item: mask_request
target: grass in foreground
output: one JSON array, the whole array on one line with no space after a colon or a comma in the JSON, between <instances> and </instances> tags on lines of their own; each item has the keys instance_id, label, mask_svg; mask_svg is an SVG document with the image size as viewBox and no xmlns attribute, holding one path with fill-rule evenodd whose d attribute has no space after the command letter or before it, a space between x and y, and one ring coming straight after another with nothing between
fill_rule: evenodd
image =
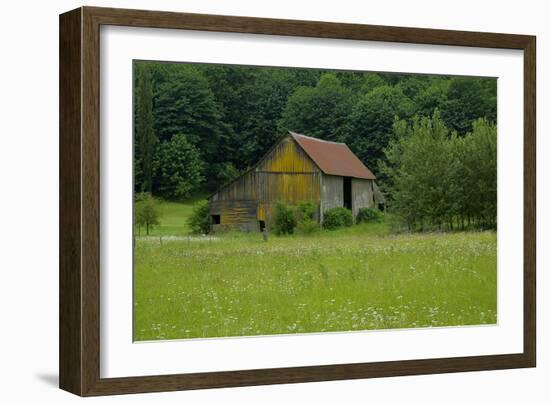
<instances>
[{"instance_id":1,"label":"grass in foreground","mask_svg":"<svg viewBox=\"0 0 550 403\"><path fill-rule=\"evenodd\" d=\"M134 340L150 340L336 331L486 324L496 323L496 233L483 232L388 235L384 224L366 224L331 232L325 231L313 236L270 237L268 242L263 241L260 234L229 233L214 237L174 238L160 242L158 237L136 239L134 285ZM186 233L179 228L173 235Z\"/></svg>"}]
</instances>

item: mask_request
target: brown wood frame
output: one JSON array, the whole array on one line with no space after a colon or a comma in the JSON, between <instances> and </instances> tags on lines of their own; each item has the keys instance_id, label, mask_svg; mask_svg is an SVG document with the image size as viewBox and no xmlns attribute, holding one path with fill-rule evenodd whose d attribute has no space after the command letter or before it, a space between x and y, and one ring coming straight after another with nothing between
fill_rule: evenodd
<instances>
[{"instance_id":1,"label":"brown wood frame","mask_svg":"<svg viewBox=\"0 0 550 403\"><path fill-rule=\"evenodd\" d=\"M334 380L533 367L536 363L536 300L535 265L536 245L535 186L536 40L534 36L412 28L242 17L86 7L82 7L61 15L60 20L60 302L60 388L82 396L271 384ZM99 38L101 25L111 25L295 36L425 44L469 46L488 48L520 49L524 51L524 334L524 351L520 354L512 354L300 367L117 378L100 378L99 257L99 185L100 181L99 162Z\"/></svg>"}]
</instances>

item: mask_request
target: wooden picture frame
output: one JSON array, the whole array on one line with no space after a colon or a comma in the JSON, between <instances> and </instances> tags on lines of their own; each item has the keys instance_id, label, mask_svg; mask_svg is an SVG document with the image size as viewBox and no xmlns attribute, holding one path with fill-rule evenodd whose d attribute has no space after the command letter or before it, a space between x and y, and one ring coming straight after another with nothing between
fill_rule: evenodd
<instances>
[{"instance_id":1,"label":"wooden picture frame","mask_svg":"<svg viewBox=\"0 0 550 403\"><path fill-rule=\"evenodd\" d=\"M536 311L535 304L536 208L535 137L536 41L534 36L366 25L240 17L87 7L82 7L60 15L60 307L60 388L81 396L117 394L335 380L533 367L536 362ZM328 38L524 50L524 259L523 354L514 354L331 365L119 378L100 378L100 284L99 267L100 227L99 116L100 28L103 24L124 26Z\"/></svg>"}]
</instances>

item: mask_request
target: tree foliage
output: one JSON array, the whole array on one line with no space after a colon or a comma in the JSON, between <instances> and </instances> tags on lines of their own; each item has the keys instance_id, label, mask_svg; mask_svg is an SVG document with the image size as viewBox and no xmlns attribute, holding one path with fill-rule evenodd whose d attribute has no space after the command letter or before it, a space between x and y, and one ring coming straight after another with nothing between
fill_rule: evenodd
<instances>
[{"instance_id":1,"label":"tree foliage","mask_svg":"<svg viewBox=\"0 0 550 403\"><path fill-rule=\"evenodd\" d=\"M207 201L202 201L197 203L193 209L192 213L187 220L187 224L193 234L208 234L210 231L210 224L211 224L208 205Z\"/></svg>"},{"instance_id":2,"label":"tree foliage","mask_svg":"<svg viewBox=\"0 0 550 403\"><path fill-rule=\"evenodd\" d=\"M395 117L402 118L409 118L413 112L413 105L410 99L405 96L401 88L384 85L376 88L362 96L354 106L352 112L348 117L345 132L344 140L361 160L376 171L376 162L384 157L383 151L392 137L393 133L392 127Z\"/></svg>"},{"instance_id":3,"label":"tree foliage","mask_svg":"<svg viewBox=\"0 0 550 403\"><path fill-rule=\"evenodd\" d=\"M160 214L158 209L157 202L154 198L150 193L145 192L139 194L136 196L135 211L135 225L137 225L140 232L141 232L141 227L145 227L146 235L150 235L150 230L159 225L160 224L159 220Z\"/></svg>"},{"instance_id":4,"label":"tree foliage","mask_svg":"<svg viewBox=\"0 0 550 403\"><path fill-rule=\"evenodd\" d=\"M457 77L450 80L446 99L443 103L441 110L442 117L446 124L451 130L455 130L458 134L463 135L472 130L472 123L478 119L484 117L491 121L496 121L496 80L489 80L494 81L494 85L486 84L486 80L475 79L463 77Z\"/></svg>"},{"instance_id":5,"label":"tree foliage","mask_svg":"<svg viewBox=\"0 0 550 403\"><path fill-rule=\"evenodd\" d=\"M353 92L349 89L344 87L336 76L330 73L323 74L315 87L298 87L288 99L279 122L280 130L289 130L328 140L342 140L341 131L347 117L351 111L354 99Z\"/></svg>"},{"instance_id":6,"label":"tree foliage","mask_svg":"<svg viewBox=\"0 0 550 403\"><path fill-rule=\"evenodd\" d=\"M138 191L151 193L153 182L153 162L157 140L153 127L153 88L151 70L147 65L144 66L136 65L135 71L137 78L135 97L136 110L135 123L136 127L135 140L135 151L134 155L136 175L136 187Z\"/></svg>"},{"instance_id":7,"label":"tree foliage","mask_svg":"<svg viewBox=\"0 0 550 403\"><path fill-rule=\"evenodd\" d=\"M162 141L169 141L175 134L186 133L189 142L199 149L206 158L214 159L223 156L224 151L223 147L228 128L222 120L223 114L207 81L203 74L192 66L185 65L169 70L166 74L165 81L159 84L156 94L154 114L155 122L155 132Z\"/></svg>"},{"instance_id":8,"label":"tree foliage","mask_svg":"<svg viewBox=\"0 0 550 403\"><path fill-rule=\"evenodd\" d=\"M192 195L195 190L197 190L204 179L203 172L203 164L198 151L195 146L188 141L186 136L182 134L176 134L171 139L160 144L155 163L155 177L157 185L158 194L169 199L185 199Z\"/></svg>"},{"instance_id":9,"label":"tree foliage","mask_svg":"<svg viewBox=\"0 0 550 403\"><path fill-rule=\"evenodd\" d=\"M235 103L243 102L242 108L244 109L240 115L242 120L235 130L238 131L238 140L235 144L235 157L234 165L243 169L256 163L259 157L265 153L278 139L281 134L277 127L278 121L289 96L295 86L294 81L297 79L293 75L291 70L270 69L258 71L242 90L245 92L241 100Z\"/></svg>"},{"instance_id":10,"label":"tree foliage","mask_svg":"<svg viewBox=\"0 0 550 403\"><path fill-rule=\"evenodd\" d=\"M394 122L396 137L385 151L387 162L381 164L381 168L388 178L386 185L391 198L391 208L411 230L439 229L459 227L464 228L467 224L482 227L494 227L496 223L496 126L483 119L474 122L473 131L460 138L456 132L449 132L437 110L431 119L426 117L415 117L410 124L403 120Z\"/></svg>"}]
</instances>

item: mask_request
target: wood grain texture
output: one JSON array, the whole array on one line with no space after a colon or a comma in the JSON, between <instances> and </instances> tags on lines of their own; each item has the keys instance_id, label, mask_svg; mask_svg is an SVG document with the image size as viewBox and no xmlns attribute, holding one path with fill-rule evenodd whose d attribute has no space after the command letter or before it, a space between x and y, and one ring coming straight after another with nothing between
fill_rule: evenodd
<instances>
[{"instance_id":1,"label":"wood grain texture","mask_svg":"<svg viewBox=\"0 0 550 403\"><path fill-rule=\"evenodd\" d=\"M536 41L535 37L530 37L527 41L524 51L524 356L531 366L536 366Z\"/></svg>"},{"instance_id":2,"label":"wood grain texture","mask_svg":"<svg viewBox=\"0 0 550 403\"><path fill-rule=\"evenodd\" d=\"M84 396L270 384L349 379L531 367L536 364L535 277L536 228L535 115L536 105L535 82L535 36L469 32L286 20L83 7L60 16L60 311L60 388ZM99 227L100 207L99 134L99 31L101 25L113 25L329 38L427 44L519 49L524 50L524 122L524 201L524 353L516 354L318 366L123 378L100 378L99 256L100 238Z\"/></svg>"},{"instance_id":3,"label":"wood grain texture","mask_svg":"<svg viewBox=\"0 0 550 403\"><path fill-rule=\"evenodd\" d=\"M60 388L81 395L82 359L81 353L83 349L81 337L82 333L81 288L82 273L80 264L81 256L81 187L80 162L81 154L81 72L81 10L78 9L60 16L60 56L59 86L60 95L59 114L60 135L59 144L60 188L59 221L60 231L59 244L60 248L59 253L60 270L59 275L59 331L60 335L59 346Z\"/></svg>"},{"instance_id":4,"label":"wood grain texture","mask_svg":"<svg viewBox=\"0 0 550 403\"><path fill-rule=\"evenodd\" d=\"M248 17L241 17L156 11L85 7L97 20L106 25L123 25L127 26L211 31L279 35L356 40L364 40L409 43L466 46L498 48L523 49L529 36L522 35L431 29L324 22Z\"/></svg>"},{"instance_id":5,"label":"wood grain texture","mask_svg":"<svg viewBox=\"0 0 550 403\"><path fill-rule=\"evenodd\" d=\"M82 272L82 353L84 365L82 371L82 386L83 394L88 394L94 387L99 377L100 365L99 361L100 343L100 281L99 277L100 235L99 231L100 221L100 163L99 159L100 151L99 110L100 112L99 95L100 82L99 77L100 72L99 59L99 30L100 26L94 18L89 9L83 7L82 12L82 112L82 156L81 160L82 180L82 197L81 201L82 211L82 258L81 262Z\"/></svg>"}]
</instances>

